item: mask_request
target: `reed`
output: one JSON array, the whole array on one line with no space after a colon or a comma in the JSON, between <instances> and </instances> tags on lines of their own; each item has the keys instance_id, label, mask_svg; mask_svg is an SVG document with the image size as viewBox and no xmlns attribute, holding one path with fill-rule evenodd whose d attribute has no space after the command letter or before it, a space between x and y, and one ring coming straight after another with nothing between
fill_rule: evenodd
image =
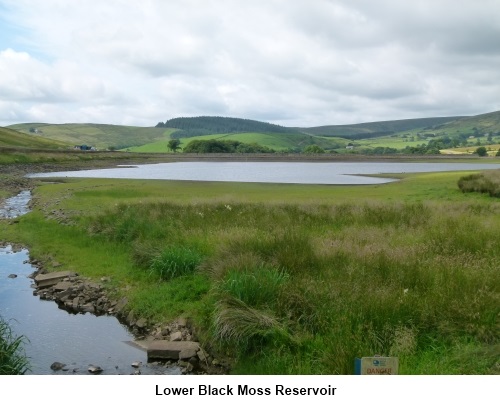
<instances>
[{"instance_id":1,"label":"reed","mask_svg":"<svg viewBox=\"0 0 500 405\"><path fill-rule=\"evenodd\" d=\"M27 340L21 336L15 336L7 322L2 318L0 316L0 375L18 375L25 374L30 368L28 359L24 352L23 345Z\"/></svg>"}]
</instances>

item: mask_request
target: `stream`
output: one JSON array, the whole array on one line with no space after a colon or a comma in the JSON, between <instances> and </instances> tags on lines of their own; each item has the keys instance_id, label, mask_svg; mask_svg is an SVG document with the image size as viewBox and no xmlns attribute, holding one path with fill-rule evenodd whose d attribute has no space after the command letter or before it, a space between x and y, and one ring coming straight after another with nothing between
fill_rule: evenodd
<instances>
[{"instance_id":1,"label":"stream","mask_svg":"<svg viewBox=\"0 0 500 405\"><path fill-rule=\"evenodd\" d=\"M156 363L147 363L147 353L133 344L134 335L113 316L96 316L89 313L83 314L71 314L59 308L55 302L42 300L34 294L34 282L29 276L37 270L29 262L29 253L27 249L17 250L8 245L0 247L0 316L8 322L15 336L23 336L25 340L24 349L29 359L31 369L27 374L41 375L52 374L89 374L89 366L101 367L103 374L113 375L124 374L182 374L178 366L166 366ZM9 199L0 208L0 218L14 218L29 212L30 191L24 191ZM55 362L66 364L62 370L52 370L51 365Z\"/></svg>"}]
</instances>

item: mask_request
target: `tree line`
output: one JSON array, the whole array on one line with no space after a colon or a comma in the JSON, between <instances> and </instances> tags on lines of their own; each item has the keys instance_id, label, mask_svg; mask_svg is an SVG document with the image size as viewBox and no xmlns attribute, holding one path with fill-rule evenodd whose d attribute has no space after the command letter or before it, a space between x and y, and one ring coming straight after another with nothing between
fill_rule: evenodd
<instances>
[{"instance_id":1,"label":"tree line","mask_svg":"<svg viewBox=\"0 0 500 405\"><path fill-rule=\"evenodd\" d=\"M237 118L209 116L202 116L198 117L182 117L170 119L164 122L159 122L155 127L179 129L170 136L173 138L182 138L215 134L240 133L248 132L271 133L293 133L297 132L296 130L274 124L267 123L253 120Z\"/></svg>"}]
</instances>

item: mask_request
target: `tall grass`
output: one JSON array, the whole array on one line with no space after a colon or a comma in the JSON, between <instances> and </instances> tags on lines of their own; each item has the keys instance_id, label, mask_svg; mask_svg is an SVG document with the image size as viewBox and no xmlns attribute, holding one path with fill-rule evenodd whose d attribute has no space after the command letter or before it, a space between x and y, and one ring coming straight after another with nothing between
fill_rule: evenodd
<instances>
[{"instance_id":1,"label":"tall grass","mask_svg":"<svg viewBox=\"0 0 500 405\"><path fill-rule=\"evenodd\" d=\"M0 317L0 375L16 375L25 374L29 369L29 362L23 351L23 345L26 339L22 336L18 337L14 336L10 327L6 321Z\"/></svg>"},{"instance_id":2,"label":"tall grass","mask_svg":"<svg viewBox=\"0 0 500 405\"><path fill-rule=\"evenodd\" d=\"M138 246L135 255L142 264L149 263L166 280L183 273L187 279L205 274L211 286L202 291L211 297L203 322L211 331L212 342L238 359L236 372L352 374L354 357L377 354L394 355L413 361L435 357L436 353L455 353L465 340L474 347L495 347L499 344L498 325L498 309L500 305L500 276L499 272L500 208L496 205L458 203L436 204L413 203L381 204L299 205L231 204L223 203L182 205L156 203L122 206L98 217L88 226L91 232L104 235L112 241ZM451 360L438 372L447 373L461 372ZM161 253L157 253L160 246L168 246Z\"/></svg>"},{"instance_id":3,"label":"tall grass","mask_svg":"<svg viewBox=\"0 0 500 405\"><path fill-rule=\"evenodd\" d=\"M181 246L170 246L157 255L152 258L150 268L150 272L159 276L163 280L169 280L177 277L189 275L193 273L202 261L202 256L199 252L192 248Z\"/></svg>"},{"instance_id":4,"label":"tall grass","mask_svg":"<svg viewBox=\"0 0 500 405\"><path fill-rule=\"evenodd\" d=\"M461 177L458 182L458 186L463 193L471 192L475 192L486 193L493 197L500 198L500 170L493 170Z\"/></svg>"}]
</instances>

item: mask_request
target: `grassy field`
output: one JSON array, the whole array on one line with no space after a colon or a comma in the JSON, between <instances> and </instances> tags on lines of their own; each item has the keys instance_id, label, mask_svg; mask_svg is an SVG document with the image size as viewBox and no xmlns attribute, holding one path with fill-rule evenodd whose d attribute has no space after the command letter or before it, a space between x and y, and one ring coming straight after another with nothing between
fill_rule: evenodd
<instances>
[{"instance_id":1,"label":"grassy field","mask_svg":"<svg viewBox=\"0 0 500 405\"><path fill-rule=\"evenodd\" d=\"M100 149L106 149L110 147L117 149L123 149L165 139L169 140L169 135L175 130L166 128L125 126L119 125L95 124L58 124L31 123L11 125L9 128L29 134L30 127L39 131L37 136L42 139L44 138L58 141L72 146L86 144L84 145L94 146Z\"/></svg>"},{"instance_id":2,"label":"grassy field","mask_svg":"<svg viewBox=\"0 0 500 405\"><path fill-rule=\"evenodd\" d=\"M471 145L471 146L449 149L441 150L442 155L443 154L473 154L475 153L478 146ZM496 154L500 149L500 144L492 144L490 145L484 145L484 146L487 150L488 156L495 156Z\"/></svg>"},{"instance_id":3,"label":"grassy field","mask_svg":"<svg viewBox=\"0 0 500 405\"><path fill-rule=\"evenodd\" d=\"M8 128L0 127L0 147L19 148L61 149L66 149L69 145L63 142L51 139L46 139L36 135L22 133Z\"/></svg>"},{"instance_id":4,"label":"grassy field","mask_svg":"<svg viewBox=\"0 0 500 405\"><path fill-rule=\"evenodd\" d=\"M50 264L55 261L94 279L109 275L119 294L128 295L130 309L153 322L163 323L182 315L192 319L202 343L231 360L235 374L352 374L354 357L381 354L399 356L402 374L499 374L500 345L498 332L499 284L500 201L485 194L460 192L457 179L474 172L400 175L400 182L383 185L353 186L289 185L136 180L67 179L59 183L40 182L34 192L34 210L13 225L0 220L1 239L29 245L31 255Z\"/></svg>"},{"instance_id":5,"label":"grassy field","mask_svg":"<svg viewBox=\"0 0 500 405\"><path fill-rule=\"evenodd\" d=\"M233 134L218 134L192 137L180 139L182 149L190 142L194 140L209 140L213 139L222 140L234 140L246 143L256 143L273 149L277 151L282 151L292 149L302 149L308 145L312 144L316 144L325 149L334 149L340 146L343 147L349 142L344 139L305 135L303 134L288 134L240 133ZM130 152L169 152L168 140L155 142L137 147L130 148Z\"/></svg>"}]
</instances>

